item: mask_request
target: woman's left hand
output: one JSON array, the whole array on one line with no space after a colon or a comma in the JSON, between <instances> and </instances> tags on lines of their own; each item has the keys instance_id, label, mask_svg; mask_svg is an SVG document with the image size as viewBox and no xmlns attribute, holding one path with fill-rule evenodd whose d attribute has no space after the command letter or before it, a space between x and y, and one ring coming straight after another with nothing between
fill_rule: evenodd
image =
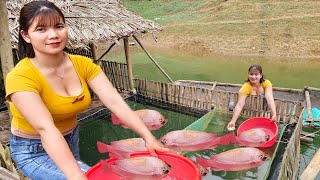
<instances>
[{"instance_id":1,"label":"woman's left hand","mask_svg":"<svg viewBox=\"0 0 320 180\"><path fill-rule=\"evenodd\" d=\"M153 137L154 138L152 138L145 140L146 147L152 156L157 156L156 151L161 152L168 152L171 150L169 149L164 147L157 139Z\"/></svg>"},{"instance_id":2,"label":"woman's left hand","mask_svg":"<svg viewBox=\"0 0 320 180\"><path fill-rule=\"evenodd\" d=\"M271 122L276 122L277 120L277 116L275 115L274 114L271 118Z\"/></svg>"}]
</instances>

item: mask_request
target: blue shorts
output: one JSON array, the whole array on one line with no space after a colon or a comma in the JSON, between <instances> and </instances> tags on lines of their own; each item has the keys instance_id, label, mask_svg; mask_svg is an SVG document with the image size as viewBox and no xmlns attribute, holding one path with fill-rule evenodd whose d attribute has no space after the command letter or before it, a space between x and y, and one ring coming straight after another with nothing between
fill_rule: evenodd
<instances>
[{"instance_id":1,"label":"blue shorts","mask_svg":"<svg viewBox=\"0 0 320 180\"><path fill-rule=\"evenodd\" d=\"M10 141L10 147L11 155L16 164L16 167L26 176L34 180L65 180L67 179L60 169L56 165L53 161L48 155L44 149L42 145L41 140L37 139L32 139L24 138L12 135ZM83 172L86 172L90 167L86 164L80 160L78 143L79 139L78 137L79 127L77 126L73 131L73 132L65 136L64 137L69 146L69 147Z\"/></svg>"}]
</instances>

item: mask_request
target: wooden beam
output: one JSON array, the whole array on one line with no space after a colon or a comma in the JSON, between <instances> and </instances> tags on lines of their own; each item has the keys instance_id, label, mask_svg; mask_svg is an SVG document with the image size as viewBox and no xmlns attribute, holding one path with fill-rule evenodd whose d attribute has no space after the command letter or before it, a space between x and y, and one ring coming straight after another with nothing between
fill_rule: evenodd
<instances>
[{"instance_id":1,"label":"wooden beam","mask_svg":"<svg viewBox=\"0 0 320 180\"><path fill-rule=\"evenodd\" d=\"M319 173L320 169L320 149L318 149L318 150L314 156L313 157L311 161L308 165L306 169L303 172L299 179L304 180L314 180L318 173Z\"/></svg>"},{"instance_id":2,"label":"wooden beam","mask_svg":"<svg viewBox=\"0 0 320 180\"><path fill-rule=\"evenodd\" d=\"M132 65L130 57L129 48L128 37L124 37L126 38L123 38L124 44L125 53L128 72L129 86L129 87L131 91L131 93L135 93L136 92L134 88L133 76L132 69Z\"/></svg>"},{"instance_id":3,"label":"wooden beam","mask_svg":"<svg viewBox=\"0 0 320 180\"><path fill-rule=\"evenodd\" d=\"M112 48L116 43L114 41L114 43L110 45L110 46L105 53L102 54L97 60L97 61L102 59Z\"/></svg>"},{"instance_id":4,"label":"wooden beam","mask_svg":"<svg viewBox=\"0 0 320 180\"><path fill-rule=\"evenodd\" d=\"M9 28L8 21L8 16L7 9L6 0L0 0L0 15L1 13L0 20L0 56L2 68L3 76L4 81L7 75L14 66L14 61L12 53L12 49L11 45Z\"/></svg>"},{"instance_id":5,"label":"wooden beam","mask_svg":"<svg viewBox=\"0 0 320 180\"><path fill-rule=\"evenodd\" d=\"M307 108L308 114L308 118L306 119L311 120L311 124L313 124L312 111L311 103L310 99L310 95L309 90L305 90L305 96Z\"/></svg>"},{"instance_id":6,"label":"wooden beam","mask_svg":"<svg viewBox=\"0 0 320 180\"><path fill-rule=\"evenodd\" d=\"M92 43L89 45L91 50L93 60L96 61L96 50L95 45L96 44Z\"/></svg>"},{"instance_id":7,"label":"wooden beam","mask_svg":"<svg viewBox=\"0 0 320 180\"><path fill-rule=\"evenodd\" d=\"M150 54L144 47L139 40L135 35L132 35L133 37L137 42L140 46L145 52L148 56L158 68L168 79L172 84L174 82L170 77L160 66L153 58Z\"/></svg>"}]
</instances>

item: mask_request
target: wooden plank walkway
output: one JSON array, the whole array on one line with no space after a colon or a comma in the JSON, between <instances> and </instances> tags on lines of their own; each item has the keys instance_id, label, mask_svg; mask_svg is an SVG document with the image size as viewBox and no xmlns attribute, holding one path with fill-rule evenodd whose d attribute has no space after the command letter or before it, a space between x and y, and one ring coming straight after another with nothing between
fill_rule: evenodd
<instances>
[{"instance_id":1,"label":"wooden plank walkway","mask_svg":"<svg viewBox=\"0 0 320 180\"><path fill-rule=\"evenodd\" d=\"M320 149L318 149L318 150L314 156L313 157L311 161L300 177L301 180L314 180L318 173L319 173L320 169Z\"/></svg>"}]
</instances>

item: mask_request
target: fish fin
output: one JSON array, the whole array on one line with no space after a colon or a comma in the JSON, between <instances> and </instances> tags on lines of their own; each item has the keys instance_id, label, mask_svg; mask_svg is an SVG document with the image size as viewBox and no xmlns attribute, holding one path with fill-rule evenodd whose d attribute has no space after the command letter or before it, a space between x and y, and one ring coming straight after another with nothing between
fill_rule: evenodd
<instances>
[{"instance_id":1,"label":"fish fin","mask_svg":"<svg viewBox=\"0 0 320 180\"><path fill-rule=\"evenodd\" d=\"M103 172L107 174L112 173L112 168L110 164L104 160L100 160L100 162Z\"/></svg>"},{"instance_id":2,"label":"fish fin","mask_svg":"<svg viewBox=\"0 0 320 180\"><path fill-rule=\"evenodd\" d=\"M109 153L109 157L111 158L124 159L130 158L130 153L123 153L111 152L113 153Z\"/></svg>"},{"instance_id":3,"label":"fish fin","mask_svg":"<svg viewBox=\"0 0 320 180\"><path fill-rule=\"evenodd\" d=\"M111 115L112 124L117 125L122 124L118 117L113 113Z\"/></svg>"},{"instance_id":4,"label":"fish fin","mask_svg":"<svg viewBox=\"0 0 320 180\"><path fill-rule=\"evenodd\" d=\"M102 142L98 141L97 142L97 148L100 154L101 153L105 153L109 152L109 145L106 144Z\"/></svg>"},{"instance_id":5,"label":"fish fin","mask_svg":"<svg viewBox=\"0 0 320 180\"><path fill-rule=\"evenodd\" d=\"M210 167L209 166L209 164L207 159L201 158L196 158L196 160L197 164L198 164L204 168Z\"/></svg>"},{"instance_id":6,"label":"fish fin","mask_svg":"<svg viewBox=\"0 0 320 180\"><path fill-rule=\"evenodd\" d=\"M226 134L218 138L220 139L219 144L223 145L227 145L231 143L235 143L237 142L236 137L233 133L230 133Z\"/></svg>"}]
</instances>

